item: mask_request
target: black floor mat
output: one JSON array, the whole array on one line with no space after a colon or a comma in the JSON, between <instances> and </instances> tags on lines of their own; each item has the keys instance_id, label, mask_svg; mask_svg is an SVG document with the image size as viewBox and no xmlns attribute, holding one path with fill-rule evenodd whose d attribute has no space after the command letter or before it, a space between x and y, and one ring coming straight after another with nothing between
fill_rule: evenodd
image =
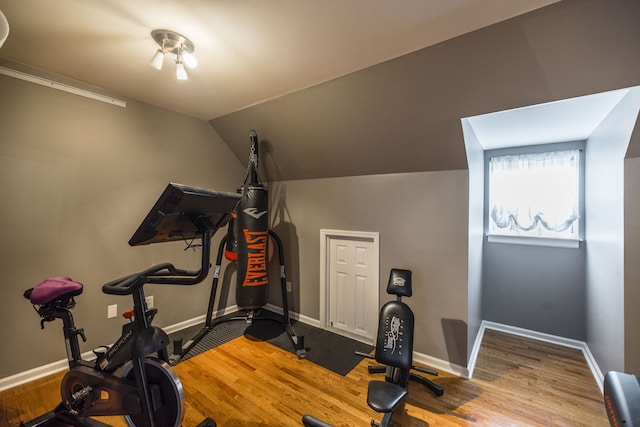
<instances>
[{"instance_id":1,"label":"black floor mat","mask_svg":"<svg viewBox=\"0 0 640 427\"><path fill-rule=\"evenodd\" d=\"M251 339L255 339L267 342L291 353L296 353L295 349L288 334L284 331L282 316L262 309L256 319L249 325L244 319L246 315L242 312L233 313L221 318L226 320L236 318L241 318L241 320L226 321L218 324L187 354L180 360L185 360L240 336L244 335ZM347 374L363 359L355 354L355 350L368 353L373 350L373 346L300 322L292 321L292 328L298 336L304 336L304 343L306 351L306 359L343 376ZM204 324L194 326L170 335L171 340L182 338L185 343L202 328Z\"/></svg>"}]
</instances>

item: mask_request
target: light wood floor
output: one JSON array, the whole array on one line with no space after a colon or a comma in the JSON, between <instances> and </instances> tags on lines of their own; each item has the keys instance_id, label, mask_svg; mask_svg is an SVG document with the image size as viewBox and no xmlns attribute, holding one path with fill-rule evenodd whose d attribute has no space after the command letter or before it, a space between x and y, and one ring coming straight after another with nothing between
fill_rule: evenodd
<instances>
[{"instance_id":1,"label":"light wood floor","mask_svg":"<svg viewBox=\"0 0 640 427\"><path fill-rule=\"evenodd\" d=\"M438 426L607 426L608 422L600 392L580 351L488 330L485 334L473 378L466 380L444 373L433 379L445 388L444 396L436 397L419 384L411 383L405 411L394 418L397 426L419 427ZM366 403L366 386L371 377L365 368L373 362L365 359L345 377L336 374L266 343L241 337L179 364L175 369L185 389L186 403L185 427L194 427L207 416L215 419L219 426L301 426L301 416L307 412L338 426L368 426L372 418L381 419ZM58 403L60 373L0 393L0 426L15 426L52 408ZM117 426L125 426L121 418L101 419Z\"/></svg>"}]
</instances>

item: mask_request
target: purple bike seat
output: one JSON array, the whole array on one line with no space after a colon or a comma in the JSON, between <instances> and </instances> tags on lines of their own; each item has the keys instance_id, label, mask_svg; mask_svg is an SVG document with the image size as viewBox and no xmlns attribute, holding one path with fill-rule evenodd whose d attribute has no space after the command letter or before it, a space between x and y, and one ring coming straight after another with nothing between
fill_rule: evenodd
<instances>
[{"instance_id":1,"label":"purple bike seat","mask_svg":"<svg viewBox=\"0 0 640 427\"><path fill-rule=\"evenodd\" d=\"M78 295L82 292L83 286L80 282L75 282L71 279L67 277L53 277L47 279L34 287L29 298L32 304L46 304L66 294Z\"/></svg>"}]
</instances>

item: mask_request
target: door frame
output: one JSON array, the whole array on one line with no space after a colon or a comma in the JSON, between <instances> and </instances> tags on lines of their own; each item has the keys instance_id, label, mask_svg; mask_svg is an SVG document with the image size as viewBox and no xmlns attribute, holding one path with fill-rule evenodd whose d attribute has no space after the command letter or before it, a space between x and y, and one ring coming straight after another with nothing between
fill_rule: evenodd
<instances>
[{"instance_id":1,"label":"door frame","mask_svg":"<svg viewBox=\"0 0 640 427\"><path fill-rule=\"evenodd\" d=\"M360 241L373 242L373 255L376 266L373 279L378 285L378 291L375 295L376 309L375 318L378 318L379 303L380 299L379 282L379 277L380 261L379 256L380 252L379 247L379 232L374 232L352 231L328 229L320 229L320 308L319 312L320 316L320 323L323 329L329 329L330 313L329 295L330 289L329 283L330 253L331 244L330 243L332 239L350 239ZM354 338L352 335L348 337Z\"/></svg>"}]
</instances>

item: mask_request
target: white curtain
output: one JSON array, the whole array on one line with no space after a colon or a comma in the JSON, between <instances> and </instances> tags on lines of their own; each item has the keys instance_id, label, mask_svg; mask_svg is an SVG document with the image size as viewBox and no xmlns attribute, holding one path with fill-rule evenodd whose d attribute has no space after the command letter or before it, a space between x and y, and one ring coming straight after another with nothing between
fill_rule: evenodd
<instances>
[{"instance_id":1,"label":"white curtain","mask_svg":"<svg viewBox=\"0 0 640 427\"><path fill-rule=\"evenodd\" d=\"M579 180L580 150L566 150L552 152L497 156L491 158L489 163L490 211L489 234L562 238L578 238L579 212Z\"/></svg>"}]
</instances>

